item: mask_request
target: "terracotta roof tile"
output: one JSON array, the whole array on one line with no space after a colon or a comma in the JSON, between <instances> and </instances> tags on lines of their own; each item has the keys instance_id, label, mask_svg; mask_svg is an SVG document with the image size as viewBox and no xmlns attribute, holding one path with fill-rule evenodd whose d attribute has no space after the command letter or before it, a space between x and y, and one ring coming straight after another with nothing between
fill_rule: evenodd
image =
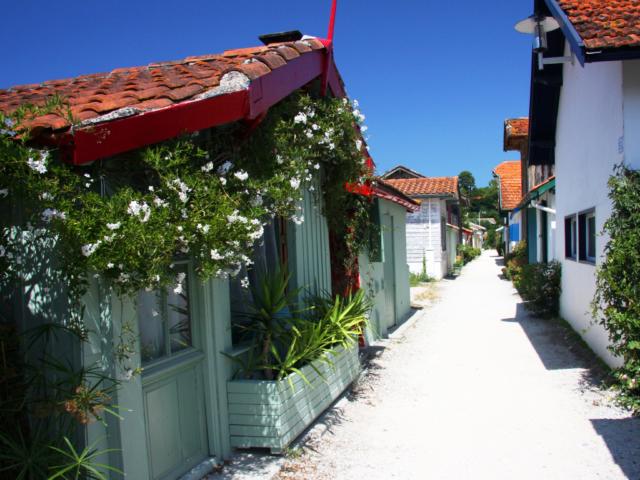
<instances>
[{"instance_id":1,"label":"terracotta roof tile","mask_svg":"<svg viewBox=\"0 0 640 480\"><path fill-rule=\"evenodd\" d=\"M522 174L520 161L505 161L498 165L492 172L499 177L500 183L500 205L502 210L512 210L517 207L522 198Z\"/></svg>"},{"instance_id":2,"label":"terracotta roof tile","mask_svg":"<svg viewBox=\"0 0 640 480\"><path fill-rule=\"evenodd\" d=\"M458 196L458 176L453 177L430 177L406 179L388 179L384 181L408 196L432 195L449 195Z\"/></svg>"},{"instance_id":3,"label":"terracotta roof tile","mask_svg":"<svg viewBox=\"0 0 640 480\"><path fill-rule=\"evenodd\" d=\"M528 140L529 120L526 116L521 118L514 118L505 120L504 125L504 136L503 147L504 151L521 150L526 144Z\"/></svg>"},{"instance_id":4,"label":"terracotta roof tile","mask_svg":"<svg viewBox=\"0 0 640 480\"><path fill-rule=\"evenodd\" d=\"M74 78L48 81L38 84L16 86L0 91L0 111L11 112L26 103L41 105L50 97L57 94L69 103L71 113L78 122L94 119L125 107L129 107L141 112L163 108L179 102L189 101L210 89L218 86L223 76L232 71L242 72L252 81L284 65L293 59L324 47L318 39L310 38L300 41L283 43L225 51L221 54L191 56L181 60L155 63L146 66L119 68L107 73L84 75ZM52 113L33 120L29 126L60 131L71 126L65 115Z\"/></svg>"},{"instance_id":5,"label":"terracotta roof tile","mask_svg":"<svg viewBox=\"0 0 640 480\"><path fill-rule=\"evenodd\" d=\"M640 0L557 0L559 4L582 39L587 49L595 49L629 47L640 47Z\"/></svg>"}]
</instances>

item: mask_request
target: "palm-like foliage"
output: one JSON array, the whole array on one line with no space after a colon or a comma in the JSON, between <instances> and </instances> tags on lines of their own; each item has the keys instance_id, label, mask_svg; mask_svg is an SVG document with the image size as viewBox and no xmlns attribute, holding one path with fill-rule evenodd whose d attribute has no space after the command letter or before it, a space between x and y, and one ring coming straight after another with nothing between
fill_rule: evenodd
<instances>
[{"instance_id":1,"label":"palm-like foliage","mask_svg":"<svg viewBox=\"0 0 640 480\"><path fill-rule=\"evenodd\" d=\"M312 362L316 360L331 362L325 353L338 346L349 346L356 342L366 323L371 305L363 290L347 297L322 295L308 298L309 307L302 309L297 307L294 300L300 290L287 293L288 275L280 270L270 275L263 276L257 287L252 289L254 303L245 316L249 322L241 328L250 336L252 343L246 360L243 364L244 374L250 373L253 377L259 371L268 380L285 378L292 373L297 373L306 381L300 369L308 364L320 374Z\"/></svg>"}]
</instances>

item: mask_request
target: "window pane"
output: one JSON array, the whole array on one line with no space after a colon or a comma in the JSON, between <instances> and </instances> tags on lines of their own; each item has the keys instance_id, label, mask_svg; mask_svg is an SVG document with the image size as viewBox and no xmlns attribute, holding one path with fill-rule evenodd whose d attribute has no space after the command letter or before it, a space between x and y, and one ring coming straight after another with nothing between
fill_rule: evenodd
<instances>
[{"instance_id":1,"label":"window pane","mask_svg":"<svg viewBox=\"0 0 640 480\"><path fill-rule=\"evenodd\" d=\"M166 349L165 324L160 305L160 292L142 292L138 294L137 305L137 313L139 325L142 363L145 363L163 356L166 354Z\"/></svg>"},{"instance_id":2,"label":"window pane","mask_svg":"<svg viewBox=\"0 0 640 480\"><path fill-rule=\"evenodd\" d=\"M588 247L587 256L591 259L595 259L596 253L595 242L596 244L596 229L595 218L596 217L592 216L587 219L588 226L587 230L588 235L587 239L588 243Z\"/></svg>"},{"instance_id":3,"label":"window pane","mask_svg":"<svg viewBox=\"0 0 640 480\"><path fill-rule=\"evenodd\" d=\"M571 219L571 256L575 258L577 255L577 223L575 219Z\"/></svg>"},{"instance_id":4,"label":"window pane","mask_svg":"<svg viewBox=\"0 0 640 480\"><path fill-rule=\"evenodd\" d=\"M168 323L171 354L192 346L192 335L188 292L189 290L188 279L187 275L183 281L181 291L176 291L173 289L169 289L166 296L167 306L166 311L166 315ZM186 266L178 270L187 273Z\"/></svg>"}]
</instances>

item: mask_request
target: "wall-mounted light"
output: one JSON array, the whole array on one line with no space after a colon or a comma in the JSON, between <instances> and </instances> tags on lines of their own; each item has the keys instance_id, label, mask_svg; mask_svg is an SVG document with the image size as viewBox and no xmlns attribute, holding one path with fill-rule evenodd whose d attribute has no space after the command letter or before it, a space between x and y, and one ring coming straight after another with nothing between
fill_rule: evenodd
<instances>
[{"instance_id":1,"label":"wall-mounted light","mask_svg":"<svg viewBox=\"0 0 640 480\"><path fill-rule=\"evenodd\" d=\"M569 62L573 63L573 56L563 57L544 57L544 53L547 49L547 33L558 29L560 26L557 20L553 17L532 15L523 20L519 21L515 26L516 31L524 34L533 35L533 50L538 56L538 68L543 71L544 65L551 64L555 64Z\"/></svg>"}]
</instances>

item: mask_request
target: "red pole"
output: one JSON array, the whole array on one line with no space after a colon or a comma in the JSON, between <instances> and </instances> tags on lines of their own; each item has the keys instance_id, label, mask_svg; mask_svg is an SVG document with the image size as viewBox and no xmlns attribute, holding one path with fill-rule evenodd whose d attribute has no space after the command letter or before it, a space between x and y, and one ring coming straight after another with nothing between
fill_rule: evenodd
<instances>
[{"instance_id":1,"label":"red pole","mask_svg":"<svg viewBox=\"0 0 640 480\"><path fill-rule=\"evenodd\" d=\"M324 61L323 72L321 84L321 93L324 97L327 93L328 81L328 73L332 61L333 47L333 41L337 4L337 0L333 0L332 5L328 30L326 42L324 42L326 50L326 55Z\"/></svg>"},{"instance_id":2,"label":"red pole","mask_svg":"<svg viewBox=\"0 0 640 480\"><path fill-rule=\"evenodd\" d=\"M327 40L329 40L329 42L333 42L334 33L335 21L336 12L337 6L337 0L333 0L332 5L328 30L327 36Z\"/></svg>"}]
</instances>

